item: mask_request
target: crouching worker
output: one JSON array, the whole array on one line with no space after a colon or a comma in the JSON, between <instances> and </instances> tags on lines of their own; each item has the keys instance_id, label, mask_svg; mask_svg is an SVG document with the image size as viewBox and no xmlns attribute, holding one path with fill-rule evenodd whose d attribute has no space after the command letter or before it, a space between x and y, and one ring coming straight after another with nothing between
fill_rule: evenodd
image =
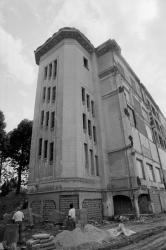
<instances>
[{"instance_id":1,"label":"crouching worker","mask_svg":"<svg viewBox=\"0 0 166 250\"><path fill-rule=\"evenodd\" d=\"M76 226L76 212L75 208L74 208L72 203L71 202L70 207L68 214L68 230L74 230Z\"/></svg>"},{"instance_id":2,"label":"crouching worker","mask_svg":"<svg viewBox=\"0 0 166 250\"><path fill-rule=\"evenodd\" d=\"M16 212L14 214L12 220L13 218L14 223L18 225L19 239L19 243L22 243L22 226L24 225L22 225L24 217L24 214L21 210L20 212L20 207L18 207Z\"/></svg>"}]
</instances>

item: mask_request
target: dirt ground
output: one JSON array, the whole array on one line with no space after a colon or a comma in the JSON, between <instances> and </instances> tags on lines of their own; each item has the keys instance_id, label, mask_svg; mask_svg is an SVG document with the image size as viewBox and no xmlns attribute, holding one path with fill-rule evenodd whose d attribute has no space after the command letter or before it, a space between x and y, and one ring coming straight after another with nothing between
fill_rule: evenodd
<instances>
[{"instance_id":1,"label":"dirt ground","mask_svg":"<svg viewBox=\"0 0 166 250\"><path fill-rule=\"evenodd\" d=\"M117 238L114 242L110 242L110 244L106 244L99 248L101 250L108 250L112 249L129 250L166 250L166 214L161 214L150 218L143 221L130 221L126 223L125 224L126 227L136 232L137 233L129 237L122 236L118 237ZM110 228L108 225L107 227L103 227L106 229L106 228Z\"/></svg>"},{"instance_id":2,"label":"dirt ground","mask_svg":"<svg viewBox=\"0 0 166 250\"><path fill-rule=\"evenodd\" d=\"M108 243L104 243L98 250L108 250L113 249L128 250L156 250L154 249L161 250L166 250L166 214L161 214L159 215L144 217L140 220L131 220L124 223L127 228L132 230L137 233L129 237L121 235L112 240ZM25 241L31 238L32 235L36 233L49 233L55 236L63 230L63 229L56 226L51 223L46 223L42 224L35 225L33 229L26 227L24 231L24 235ZM119 222L115 222L110 221L100 225L94 225L102 229L108 230L106 229L114 228L118 226Z\"/></svg>"},{"instance_id":3,"label":"dirt ground","mask_svg":"<svg viewBox=\"0 0 166 250\"><path fill-rule=\"evenodd\" d=\"M121 235L112 240L110 243L106 243L101 246L98 250L108 250L112 249L129 250L156 250L154 249L161 250L166 250L166 214L161 214L159 215L144 217L140 220L133 220L125 222L124 223L127 228L132 230L136 232L137 233L133 235L129 237L122 235ZM50 223L46 223L44 224L39 226L35 226L32 230L30 229L25 231L25 237L26 239L30 238L32 234L41 232L46 232L51 234L55 236L63 230L58 227L59 226L54 226L54 225ZM109 224L107 224L108 222L103 225L97 225L99 228L107 230L107 229L114 228L118 226L119 222L109 222Z\"/></svg>"}]
</instances>

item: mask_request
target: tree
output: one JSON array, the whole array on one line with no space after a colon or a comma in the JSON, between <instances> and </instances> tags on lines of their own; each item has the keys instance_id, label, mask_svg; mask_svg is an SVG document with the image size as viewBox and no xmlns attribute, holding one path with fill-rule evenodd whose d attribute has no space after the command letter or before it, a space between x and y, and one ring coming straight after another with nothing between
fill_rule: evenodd
<instances>
[{"instance_id":1,"label":"tree","mask_svg":"<svg viewBox=\"0 0 166 250\"><path fill-rule=\"evenodd\" d=\"M6 155L6 134L5 129L6 125L5 121L5 117L2 111L0 109L0 183L1 181L1 175L3 163L5 161Z\"/></svg>"},{"instance_id":2,"label":"tree","mask_svg":"<svg viewBox=\"0 0 166 250\"><path fill-rule=\"evenodd\" d=\"M17 128L8 133L9 142L8 153L8 157L10 157L13 168L16 169L17 173L17 187L16 192L17 194L20 193L21 184L22 180L22 173L28 169L30 154L31 137L32 133L32 121L30 121L26 119L25 119L21 121L17 127Z\"/></svg>"}]
</instances>

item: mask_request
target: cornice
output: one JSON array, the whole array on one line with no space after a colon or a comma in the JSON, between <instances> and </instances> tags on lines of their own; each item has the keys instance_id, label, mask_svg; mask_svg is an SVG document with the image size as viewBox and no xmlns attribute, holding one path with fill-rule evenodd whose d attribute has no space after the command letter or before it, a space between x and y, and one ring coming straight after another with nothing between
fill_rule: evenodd
<instances>
[{"instance_id":1,"label":"cornice","mask_svg":"<svg viewBox=\"0 0 166 250\"><path fill-rule=\"evenodd\" d=\"M40 59L41 55L42 56L50 50L60 42L64 39L74 39L85 49L91 54L94 50L94 47L86 37L84 34L82 34L78 29L66 27L59 30L59 31L53 34L53 36L48 39L44 44L37 48L34 52L35 54L36 64L39 65Z\"/></svg>"},{"instance_id":2,"label":"cornice","mask_svg":"<svg viewBox=\"0 0 166 250\"><path fill-rule=\"evenodd\" d=\"M114 39L110 40L112 39L110 39L108 40L102 44L98 46L95 50L98 57L102 56L103 55L109 51L114 51L118 53L119 54L121 54L121 49L120 47Z\"/></svg>"},{"instance_id":3,"label":"cornice","mask_svg":"<svg viewBox=\"0 0 166 250\"><path fill-rule=\"evenodd\" d=\"M101 79L111 74L116 74L118 71L119 70L117 66L113 65L115 66L112 66L107 69L103 71L99 74L99 78Z\"/></svg>"}]
</instances>

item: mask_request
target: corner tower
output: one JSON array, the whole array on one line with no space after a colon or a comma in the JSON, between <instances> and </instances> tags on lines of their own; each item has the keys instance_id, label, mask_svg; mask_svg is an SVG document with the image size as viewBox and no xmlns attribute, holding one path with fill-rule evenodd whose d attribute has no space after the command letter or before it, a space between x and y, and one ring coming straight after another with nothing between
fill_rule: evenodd
<instances>
[{"instance_id":1,"label":"corner tower","mask_svg":"<svg viewBox=\"0 0 166 250\"><path fill-rule=\"evenodd\" d=\"M89 218L102 217L102 193L101 191L104 187L104 169L101 169L102 161L102 151L100 133L100 125L98 117L99 110L98 107L99 92L96 80L97 64L94 63L95 59L94 47L86 37L81 32L74 28L62 28L35 51L35 56L36 62L39 67L33 128L30 163L29 195L32 208L37 212L43 214L46 218L50 211L55 208L64 212L69 209L69 204L73 201L75 208L84 207L88 208Z\"/></svg>"}]
</instances>

